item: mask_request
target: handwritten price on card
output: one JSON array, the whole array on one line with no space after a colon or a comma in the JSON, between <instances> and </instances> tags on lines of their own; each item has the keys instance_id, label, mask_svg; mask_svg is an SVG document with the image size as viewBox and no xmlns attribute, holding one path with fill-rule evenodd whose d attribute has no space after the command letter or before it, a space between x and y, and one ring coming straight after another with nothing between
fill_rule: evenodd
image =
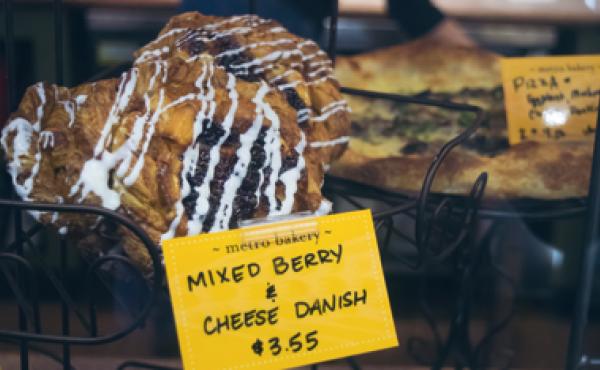
<instances>
[{"instance_id":1,"label":"handwritten price on card","mask_svg":"<svg viewBox=\"0 0 600 370\"><path fill-rule=\"evenodd\" d=\"M561 57L504 58L501 63L507 116L509 143L514 144L527 140L542 141L571 140L583 140L593 136L600 95L600 56L570 56Z\"/></svg>"},{"instance_id":2,"label":"handwritten price on card","mask_svg":"<svg viewBox=\"0 0 600 370\"><path fill-rule=\"evenodd\" d=\"M186 369L278 369L299 366L398 345L382 272L370 211L359 211L343 214L305 219L168 241L163 244L167 274L183 361Z\"/></svg>"},{"instance_id":3,"label":"handwritten price on card","mask_svg":"<svg viewBox=\"0 0 600 370\"><path fill-rule=\"evenodd\" d=\"M289 352L290 348L293 353L300 352L303 348L307 351L313 351L319 344L317 337L318 332L316 329L305 334L301 332L297 332L287 340L288 346L283 349L280 338L276 336L268 339L268 347L271 355L276 356L280 355L284 350ZM264 352L264 343L261 339L257 339L251 346L252 351L260 357Z\"/></svg>"}]
</instances>

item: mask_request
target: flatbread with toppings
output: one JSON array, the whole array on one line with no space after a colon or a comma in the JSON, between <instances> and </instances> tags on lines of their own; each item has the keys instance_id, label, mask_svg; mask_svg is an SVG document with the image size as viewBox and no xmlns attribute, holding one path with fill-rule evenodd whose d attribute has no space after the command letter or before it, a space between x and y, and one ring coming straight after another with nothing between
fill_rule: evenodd
<instances>
[{"instance_id":1,"label":"flatbread with toppings","mask_svg":"<svg viewBox=\"0 0 600 370\"><path fill-rule=\"evenodd\" d=\"M428 40L419 40L411 43L356 56L339 58L335 73L342 86L366 90L413 95L476 105L484 108L488 117L480 129L446 158L433 185L433 191L446 193L467 194L478 175L485 170L489 175L486 196L493 198L520 198L559 199L586 196L591 165L592 143L559 141L552 143L526 142L512 146L508 145L503 97L498 55L478 49L444 45ZM461 132L473 122L475 114L413 104L399 104L384 100L345 95L352 109L352 124L349 148L331 168L332 175L400 192L415 192L420 190L428 167L436 154L444 144Z\"/></svg>"}]
</instances>

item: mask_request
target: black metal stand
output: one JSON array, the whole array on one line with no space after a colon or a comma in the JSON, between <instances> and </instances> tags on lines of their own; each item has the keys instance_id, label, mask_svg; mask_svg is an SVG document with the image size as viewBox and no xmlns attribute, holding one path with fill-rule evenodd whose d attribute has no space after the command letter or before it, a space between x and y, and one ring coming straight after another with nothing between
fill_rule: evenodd
<instances>
[{"instance_id":1,"label":"black metal stand","mask_svg":"<svg viewBox=\"0 0 600 370\"><path fill-rule=\"evenodd\" d=\"M158 249L143 230L123 215L101 208L67 205L29 203L17 201L0 200L0 209L13 210L15 241L3 247L0 254L0 269L17 301L19 312L19 331L0 330L0 340L19 341L21 352L21 369L28 369L29 343L47 343L60 344L64 347L61 361L65 369L71 369L70 352L70 345L100 345L118 340L126 336L141 325L148 315L163 285L163 271ZM100 335L96 315L96 300L94 296L99 291L94 286L96 279L107 286L102 269L111 264L122 264L141 281L145 282L145 278L128 259L118 254L108 254L97 258L90 263L86 275L84 291L88 293L88 314L84 313L77 305L64 280L66 269L67 254L69 249L65 239L60 238L59 259L59 272L45 261L40 246L33 240L44 228L37 224L24 231L21 222L23 210L66 212L98 215L129 229L146 247L152 261L152 282L146 283L148 292L141 309L134 314L129 324L115 332ZM38 285L42 278L48 281L57 293L61 303L61 334L43 334L39 310L39 292ZM70 332L70 322L73 314L88 334L85 336L73 336Z\"/></svg>"},{"instance_id":2,"label":"black metal stand","mask_svg":"<svg viewBox=\"0 0 600 370\"><path fill-rule=\"evenodd\" d=\"M585 330L587 324L591 297L600 240L600 148L598 144L600 141L600 131L598 130L600 121L600 114L598 114L596 126L592 170L589 187L589 206L587 210L585 243L581 257L579 281L573 321L572 321L566 365L566 370L575 370L580 367L593 364L594 360L583 356L583 346Z\"/></svg>"},{"instance_id":3,"label":"black metal stand","mask_svg":"<svg viewBox=\"0 0 600 370\"><path fill-rule=\"evenodd\" d=\"M509 318L504 320L489 331L480 343L473 347L470 342L469 335L471 302L478 269L485 250L473 240L477 224L477 213L487 180L485 172L476 179L470 194L461 197L435 196L430 192L437 171L450 151L463 142L475 131L484 119L481 109L467 105L435 101L419 98L342 88L344 93L379 99L387 99L400 103L408 103L428 105L454 110L468 111L476 113L475 124L445 145L433 161L428 170L419 196L415 199L399 197L397 194L344 180L331 178L326 182L324 191L342 198L357 208L365 208L364 201L380 201L390 205L389 209L373 214L380 237L379 244L383 251L383 258L394 258L414 270L426 270L432 266L453 261L456 269L456 299L449 334L444 341L429 311L423 293L421 303L424 315L433 331L436 351L433 361L427 361L417 354L417 345L427 341L417 338L411 338L407 344L408 349L416 360L430 366L434 369L441 369L451 357L459 368L466 366L478 368L481 349L505 324ZM404 256L395 254L390 241L393 234L414 247L416 253L408 259ZM414 220L414 235L409 235L394 227L394 218L399 214Z\"/></svg>"},{"instance_id":4,"label":"black metal stand","mask_svg":"<svg viewBox=\"0 0 600 370\"><path fill-rule=\"evenodd\" d=\"M66 369L71 369L71 345L101 345L123 338L143 323L162 288L162 268L157 248L141 228L120 214L99 208L70 205L38 204L0 199L0 210L12 209L14 241L0 250L0 269L18 304L19 331L0 331L0 340L15 342L20 346L21 369L29 369L29 350L37 349L33 343L54 343L62 346L62 356L50 355ZM423 300L424 314L433 331L437 350L434 358L423 362L438 370L451 359L459 367L481 368L480 353L490 338L508 322L509 316L493 327L478 345L471 345L469 337L472 295L478 269L489 252L478 246L474 239L480 205L487 179L485 172L475 179L471 192L462 196L448 196L432 194L431 189L436 173L451 150L465 141L479 126L484 119L482 109L473 106L414 97L343 88L344 93L372 99L385 99L401 104L421 104L454 110L471 112L476 115L475 123L445 145L431 163L418 196L407 197L344 180L328 177L323 192L341 197L358 208L365 208L364 199L386 202L387 207L375 213L374 218L383 255L401 262L413 270L426 270L432 266L448 262L454 265L456 273L456 297L449 335L443 340L428 310L424 293ZM132 231L144 244L152 258L153 274L142 308L135 313L127 326L113 333L101 335L97 320L93 281L102 281L102 266L113 263L121 264L136 277L140 274L128 259L119 254L109 254L90 261L86 277L86 290L89 294L87 313L78 308L65 283L66 262L69 251L66 240L60 238L58 273L48 265L39 252L40 246L32 239L45 228L38 223L25 230L22 221L23 210L81 213L99 215ZM49 280L59 296L61 304L61 335L43 333L38 306L38 274ZM14 81L14 41L12 35L12 0L4 0L9 96L9 108L15 110ZM62 1L54 0L56 81L62 82ZM333 4L328 49L331 59L335 60L335 44L338 13L338 3ZM412 246L414 253L409 257L397 253L392 246L392 236L402 239ZM127 360L118 369L176 369ZM414 223L408 233L395 226L399 215L406 217ZM87 336L74 336L71 321L74 315L86 332ZM425 341L415 338L406 345L409 351ZM351 369L361 369L355 358L345 360ZM256 0L249 0L249 7L253 12L256 8ZM490 263L499 276L503 276L502 271Z\"/></svg>"}]
</instances>

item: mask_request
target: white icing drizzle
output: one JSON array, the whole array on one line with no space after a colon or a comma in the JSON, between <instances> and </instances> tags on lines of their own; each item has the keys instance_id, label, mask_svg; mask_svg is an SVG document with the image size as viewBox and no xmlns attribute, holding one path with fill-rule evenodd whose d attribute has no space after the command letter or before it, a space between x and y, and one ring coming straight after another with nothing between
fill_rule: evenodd
<instances>
[{"instance_id":1,"label":"white icing drizzle","mask_svg":"<svg viewBox=\"0 0 600 370\"><path fill-rule=\"evenodd\" d=\"M81 203L91 192L100 199L103 207L116 210L121 204L120 193L108 186L112 172L127 187L132 186L138 179L144 166L144 160L162 113L173 107L190 100L201 101L201 106L194 119L192 141L183 153L180 196L175 205L175 216L161 240L174 237L185 212L183 201L193 192L187 176L194 176L197 172L201 144L197 139L202 133L204 120L211 122L216 110L215 89L212 83L215 68L214 59L240 54L247 50L265 46L294 45L295 40L291 38L255 42L221 52L215 57L202 53L188 58L188 62L202 61L203 67L195 82L198 91L178 97L165 106L166 93L163 87L155 94L157 81L162 74L162 84L167 82L167 62L159 58L172 51L170 46L158 44L166 38L177 34L174 47L180 47L190 40L210 42L232 35L250 34L257 25L271 22L252 15L244 15L226 19L194 29L178 28L169 30L147 45L158 45L153 49L146 48L133 63L154 63L154 73L148 81L148 86L138 87L138 69L134 68L122 75L115 98L95 146L92 157L84 163L78 180L70 189L70 196L77 196ZM272 123L265 133L265 162L258 171L259 183L255 193L259 204L264 181L268 181L263 193L269 202L269 216L289 214L293 207L298 184L306 165L304 155L307 145L314 148L332 146L349 141L347 136L327 141L307 143L305 133L300 130L300 140L293 149L298 153L297 165L280 174L282 164L280 122L279 117L265 99L272 88L262 79L253 99L256 114L252 125L241 135L236 153L237 161L223 187L223 193L218 202L211 231L227 229L231 219L236 196L247 174L252 159L251 150L261 132L265 119ZM289 49L272 51L246 62L227 66L235 72L228 73L227 88L230 107L221 125L223 133L215 145L210 148L209 159L202 182L192 189L198 194L193 213L187 221L188 235L200 233L210 209L210 185L221 159L220 152L223 144L230 136L238 106L239 97L236 88L236 76L261 73L275 68L280 61L298 57L287 62L285 72L270 78L269 82L281 90L297 86L317 84L332 78L331 60L312 60L327 55L313 41L306 40ZM14 131L13 145L13 159L8 166L18 193L23 199L28 200L41 161L41 150L54 147L55 139L51 131L40 131L46 100L43 83L35 87L41 103L36 112L36 122L30 122L20 117L12 120L2 132L2 144L6 152L8 134ZM144 113L137 116L126 140L116 149L109 149L114 127L119 124L136 88L143 89ZM35 133L39 133L35 161L29 178L17 185L17 176L21 167L21 157L29 154ZM60 101L56 92L56 102L62 104L69 119L67 127L73 127L78 107L86 102L88 95L79 95L70 100ZM323 121L336 112L349 109L344 101L336 101L322 108L319 116L312 118L316 121ZM285 78L295 73L295 69L310 79L326 72L328 74L315 80L286 82ZM305 108L297 111L297 122L309 121L313 109ZM276 190L278 185L285 188L285 199L278 205ZM287 32L284 28L277 26L264 31L268 33ZM243 25L224 29L220 28L239 21L245 21ZM306 46L318 49L307 55L302 49ZM58 221L58 213L52 213L51 222ZM324 199L320 207L329 212ZM267 180L264 173L268 167L271 171ZM69 230L64 226L58 230L63 234Z\"/></svg>"},{"instance_id":2,"label":"white icing drizzle","mask_svg":"<svg viewBox=\"0 0 600 370\"><path fill-rule=\"evenodd\" d=\"M281 206L278 210L269 212L269 216L282 215L289 214L292 210L294 202L298 184L305 166L305 160L303 155L307 142L304 132L301 131L301 139L295 148L295 149L298 154L298 158L296 166L286 171L280 176L280 180L285 187L285 199L281 202Z\"/></svg>"},{"instance_id":3,"label":"white icing drizzle","mask_svg":"<svg viewBox=\"0 0 600 370\"><path fill-rule=\"evenodd\" d=\"M327 54L321 50L319 50L314 53L302 56L302 61L305 62L309 60L313 59L320 56L325 57L327 56Z\"/></svg>"},{"instance_id":4,"label":"white icing drizzle","mask_svg":"<svg viewBox=\"0 0 600 370\"><path fill-rule=\"evenodd\" d=\"M291 44L295 41L287 37L282 39L267 41L261 41L253 43L248 44L237 48L228 50L220 53L216 55L216 58L221 58L227 56L239 54L247 50L254 48L265 46L274 46L286 44Z\"/></svg>"},{"instance_id":5,"label":"white icing drizzle","mask_svg":"<svg viewBox=\"0 0 600 370\"><path fill-rule=\"evenodd\" d=\"M241 35L247 34L251 32L253 28L246 26L241 26L237 27L233 27L217 33L210 37L201 36L197 34L195 36L192 32L190 39L191 38L205 42L210 42L229 36L237 34L243 34Z\"/></svg>"},{"instance_id":6,"label":"white icing drizzle","mask_svg":"<svg viewBox=\"0 0 600 370\"><path fill-rule=\"evenodd\" d=\"M220 149L229 136L231 128L234 122L235 115L238 107L238 94L236 88L236 79L234 75L229 72L227 85L228 95L231 102L230 107L221 126L224 131L223 135L219 139L217 143L211 148L209 155L210 161L201 185L196 188L198 195L195 208L195 215L188 223L188 234L191 235L199 233L202 231L203 222L210 207L209 201L210 193L210 183L213 179L216 167L220 160Z\"/></svg>"},{"instance_id":7,"label":"white icing drizzle","mask_svg":"<svg viewBox=\"0 0 600 370\"><path fill-rule=\"evenodd\" d=\"M323 113L337 106L347 106L347 102L343 99L339 100L331 102L320 109L322 113Z\"/></svg>"},{"instance_id":8,"label":"white icing drizzle","mask_svg":"<svg viewBox=\"0 0 600 370\"><path fill-rule=\"evenodd\" d=\"M54 136L53 132L49 131L41 131L40 133L38 146L40 142L43 149L52 148L54 147Z\"/></svg>"},{"instance_id":9,"label":"white icing drizzle","mask_svg":"<svg viewBox=\"0 0 600 370\"><path fill-rule=\"evenodd\" d=\"M302 108L304 109L299 109L297 112L297 119L298 123L303 122L309 120L309 119L311 115L311 109L309 108Z\"/></svg>"},{"instance_id":10,"label":"white icing drizzle","mask_svg":"<svg viewBox=\"0 0 600 370\"><path fill-rule=\"evenodd\" d=\"M310 143L310 147L315 148L319 148L333 146L347 143L351 137L347 136L342 136L335 139L327 141L318 141L312 142Z\"/></svg>"},{"instance_id":11,"label":"white icing drizzle","mask_svg":"<svg viewBox=\"0 0 600 370\"><path fill-rule=\"evenodd\" d=\"M305 85L312 86L320 84L327 81L327 80L332 79L333 81L334 77L331 75L327 75L315 80L309 81L304 83Z\"/></svg>"},{"instance_id":12,"label":"white icing drizzle","mask_svg":"<svg viewBox=\"0 0 600 370\"><path fill-rule=\"evenodd\" d=\"M324 121L328 119L332 115L339 111L343 111L350 112L349 108L345 100L339 100L331 103L322 108L321 109L321 115L310 118L314 121Z\"/></svg>"},{"instance_id":13,"label":"white icing drizzle","mask_svg":"<svg viewBox=\"0 0 600 370\"><path fill-rule=\"evenodd\" d=\"M60 101L61 104L62 102L63 107L69 118L69 120L68 127L71 128L75 121L75 110L74 105L72 101Z\"/></svg>"},{"instance_id":14,"label":"white icing drizzle","mask_svg":"<svg viewBox=\"0 0 600 370\"><path fill-rule=\"evenodd\" d=\"M138 155L137 160L134 166L129 173L123 180L123 184L128 187L133 185L139 176L143 167L146 154L155 131L155 127L159 118L161 111L158 109L154 111L154 112L151 118L148 122L148 127L146 132L145 139L143 144L141 153ZM164 90L161 89L159 93L159 100L158 105L160 106L164 99ZM129 155L128 158L132 158ZM123 174L121 177L125 175Z\"/></svg>"},{"instance_id":15,"label":"white icing drizzle","mask_svg":"<svg viewBox=\"0 0 600 370\"><path fill-rule=\"evenodd\" d=\"M69 195L74 196L78 191L82 192L78 201L82 202L91 192L101 198L103 207L114 210L120 206L120 197L117 192L109 188L109 171L114 165L114 156L107 152L108 155L104 155L99 159L91 159L85 162L78 181L72 187Z\"/></svg>"},{"instance_id":16,"label":"white icing drizzle","mask_svg":"<svg viewBox=\"0 0 600 370\"><path fill-rule=\"evenodd\" d=\"M242 15L232 17L210 24L203 25L201 28L211 30L242 20L247 20L252 27L268 22L259 18L254 15ZM149 43L146 47L157 44L166 38L176 34L185 33L183 39L186 40L190 38L192 29L188 28L174 28L164 33ZM140 63L154 57L156 57L168 52L163 47L158 49L146 50L136 59L135 63ZM245 31L249 33L249 30ZM227 36L223 35L222 37Z\"/></svg>"},{"instance_id":17,"label":"white icing drizzle","mask_svg":"<svg viewBox=\"0 0 600 370\"><path fill-rule=\"evenodd\" d=\"M252 100L256 107L255 110L256 116L251 127L245 133L240 136L240 145L236 153L238 160L235 165L231 175L224 184L224 190L220 200L218 209L215 215L215 220L211 228L211 232L220 230L227 229L231 217L234 199L237 192L247 172L251 158L250 151L259 134L265 116L263 111L265 104L263 100L270 88L263 80L260 87Z\"/></svg>"},{"instance_id":18,"label":"white icing drizzle","mask_svg":"<svg viewBox=\"0 0 600 370\"><path fill-rule=\"evenodd\" d=\"M9 147L7 142L8 136L11 132L16 132L13 138L12 147L12 159L8 164L8 171L11 176L16 192L23 200L30 201L29 195L33 188L35 178L39 170L41 155L39 140L36 144L36 153L34 156L34 162L29 177L21 184L18 183L18 176L22 169L21 156L28 156L34 133L39 133L41 128L41 123L44 113L44 109L46 102L46 97L43 83L39 83L34 86L40 102L36 110L36 121L32 123L21 117L14 118L2 131L1 143L5 152L8 153Z\"/></svg>"},{"instance_id":19,"label":"white icing drizzle","mask_svg":"<svg viewBox=\"0 0 600 370\"><path fill-rule=\"evenodd\" d=\"M86 161L84 164L78 180L71 188L69 196L73 196L80 192L79 202L83 201L91 192L101 199L102 206L109 209L117 209L120 205L120 196L118 192L109 187L109 180L110 172L121 159L122 161L128 152L125 148L126 144L114 153L110 152L106 150L106 143L111 133L111 129L119 120L121 114L127 106L136 85L138 69L133 68L129 74L129 78L127 81L127 74L123 75L113 104L102 131L100 138L95 146L94 157Z\"/></svg>"},{"instance_id":20,"label":"white icing drizzle","mask_svg":"<svg viewBox=\"0 0 600 370\"><path fill-rule=\"evenodd\" d=\"M76 95L75 101L77 105L81 105L85 103L87 99L87 95L80 94L82 95Z\"/></svg>"},{"instance_id":21,"label":"white icing drizzle","mask_svg":"<svg viewBox=\"0 0 600 370\"><path fill-rule=\"evenodd\" d=\"M264 113L265 117L271 122L271 127L266 132L264 149L267 156L266 165L272 169L269 177L269 181L264 193L269 201L270 212L275 211L277 204L277 200L275 196L277 182L282 163L281 158L280 122L277 114L273 110L269 104L263 101L259 101L260 107Z\"/></svg>"},{"instance_id":22,"label":"white icing drizzle","mask_svg":"<svg viewBox=\"0 0 600 370\"><path fill-rule=\"evenodd\" d=\"M264 181L264 171L266 167L266 160L265 158L265 163L263 163L262 167L259 169L257 173L258 173L259 179L257 187L255 191L256 205L255 209L256 208L260 207L261 197L261 189L263 185Z\"/></svg>"},{"instance_id":23,"label":"white icing drizzle","mask_svg":"<svg viewBox=\"0 0 600 370\"><path fill-rule=\"evenodd\" d=\"M163 110L165 111L187 101L193 100L197 100L198 94L194 93L191 93L181 96L165 106Z\"/></svg>"},{"instance_id":24,"label":"white icing drizzle","mask_svg":"<svg viewBox=\"0 0 600 370\"><path fill-rule=\"evenodd\" d=\"M269 20L261 18L254 14L246 14L242 15L238 15L234 16L215 22L215 23L203 25L202 28L213 30L221 27L226 25L230 23L234 23L240 21L244 21L248 23L248 25L254 27L266 23L270 22Z\"/></svg>"},{"instance_id":25,"label":"white icing drizzle","mask_svg":"<svg viewBox=\"0 0 600 370\"><path fill-rule=\"evenodd\" d=\"M292 50L287 53L283 54L281 58L276 58L274 61L264 65L262 65L263 60L257 59L252 60L255 61L260 60L260 62L252 71L252 72L256 74L265 72L276 68L276 62L282 59L286 59L294 55L301 55L301 52L298 50ZM287 67L291 70L296 70L301 71L303 67L302 63L298 62L291 62ZM236 72L236 74L241 75L248 75L251 71L248 67L247 69L242 69Z\"/></svg>"},{"instance_id":26,"label":"white icing drizzle","mask_svg":"<svg viewBox=\"0 0 600 370\"><path fill-rule=\"evenodd\" d=\"M316 48L317 44L313 41L308 39L302 41L297 44L298 47L301 48L308 45L315 46Z\"/></svg>"},{"instance_id":27,"label":"white icing drizzle","mask_svg":"<svg viewBox=\"0 0 600 370\"><path fill-rule=\"evenodd\" d=\"M144 125L147 126L145 138L141 152L138 156L137 161L127 177L123 181L124 186L130 186L134 184L138 177L143 167L145 155L148 149L155 130L156 125L162 112L162 107L164 99L164 88L160 88L157 106L149 120L146 119L150 112L150 98L147 92L144 96L146 111L143 120ZM128 168L132 157L132 150L138 149L139 141L141 133L135 132L136 127L138 126L134 125L134 131L130 137L128 140L131 140L134 135L138 140L134 142L135 146L126 146L130 151L126 154L127 158L121 165L119 169L120 171L122 167ZM163 71L163 80L167 73L166 62L155 62L155 71L149 83L148 91L152 90L155 84L157 76ZM117 176L124 177L124 172L120 173L117 170ZM126 167L122 164L127 163Z\"/></svg>"},{"instance_id":28,"label":"white icing drizzle","mask_svg":"<svg viewBox=\"0 0 600 370\"><path fill-rule=\"evenodd\" d=\"M159 43L160 42L164 39L175 34L185 32L189 30L188 28L174 28L170 30L159 36L155 39L153 40L149 43L146 45L148 46Z\"/></svg>"},{"instance_id":29,"label":"white icing drizzle","mask_svg":"<svg viewBox=\"0 0 600 370\"><path fill-rule=\"evenodd\" d=\"M334 70L331 67L327 66L323 67L321 67L315 70L308 73L307 75L312 78L313 77L315 77L324 72L330 73Z\"/></svg>"},{"instance_id":30,"label":"white icing drizzle","mask_svg":"<svg viewBox=\"0 0 600 370\"><path fill-rule=\"evenodd\" d=\"M8 145L6 141L8 136L11 131L16 131L13 141L12 161L8 162L8 170L13 180L13 183L19 196L27 200L31 189L26 182L20 185L17 181L17 177L21 169L21 165L20 156L28 155L32 136L35 131L33 125L28 121L23 118L19 117L12 120L3 130L2 143L4 151L8 153Z\"/></svg>"},{"instance_id":31,"label":"white icing drizzle","mask_svg":"<svg viewBox=\"0 0 600 370\"><path fill-rule=\"evenodd\" d=\"M159 57L169 52L170 50L169 46L164 46L164 47L157 49L146 50L140 54L140 55L134 62L134 64L138 64L151 59L154 57Z\"/></svg>"},{"instance_id":32,"label":"white icing drizzle","mask_svg":"<svg viewBox=\"0 0 600 370\"><path fill-rule=\"evenodd\" d=\"M277 50L272 52L261 57L254 58L253 60L239 64L232 64L228 67L236 69L249 69L250 67L262 65L265 62L270 62L288 58L294 55L302 56L302 52L296 48L291 49ZM262 69L258 68L256 70L262 72L269 67L263 67Z\"/></svg>"},{"instance_id":33,"label":"white icing drizzle","mask_svg":"<svg viewBox=\"0 0 600 370\"><path fill-rule=\"evenodd\" d=\"M307 65L312 68L317 67L332 67L332 63L331 60L327 59L326 60L311 62Z\"/></svg>"},{"instance_id":34,"label":"white icing drizzle","mask_svg":"<svg viewBox=\"0 0 600 370\"><path fill-rule=\"evenodd\" d=\"M333 206L332 202L324 198L322 198L319 208L313 213L317 216L322 216L331 213Z\"/></svg>"},{"instance_id":35,"label":"white icing drizzle","mask_svg":"<svg viewBox=\"0 0 600 370\"><path fill-rule=\"evenodd\" d=\"M294 71L296 70L290 69L270 79L269 82L270 84L274 84L283 79L289 75L297 71Z\"/></svg>"},{"instance_id":36,"label":"white icing drizzle","mask_svg":"<svg viewBox=\"0 0 600 370\"><path fill-rule=\"evenodd\" d=\"M214 169L218 163L218 158L214 159L212 147L209 156L210 160L209 165L212 169L210 179L208 179L208 172L204 175L203 182L200 186L195 186L194 190L199 194L195 204L194 214L188 219L188 235L196 234L201 232L204 219L209 207L208 200L210 193L210 181L214 172ZM215 89L211 82L211 79L214 73L214 64L208 63L209 74L206 80L207 93L198 97L202 103L202 112L206 111L205 106L209 111L196 118L202 122L207 119L211 122L216 109L215 94ZM193 149L198 157L200 148L200 142L194 143ZM193 170L194 175L198 168L195 164ZM187 181L187 179L182 179L182 181ZM224 138L220 137L219 141Z\"/></svg>"},{"instance_id":37,"label":"white icing drizzle","mask_svg":"<svg viewBox=\"0 0 600 370\"><path fill-rule=\"evenodd\" d=\"M285 84L279 85L276 87L280 90L284 90L288 88L293 88L297 86L298 85L303 83L303 81L297 80Z\"/></svg>"},{"instance_id":38,"label":"white icing drizzle","mask_svg":"<svg viewBox=\"0 0 600 370\"><path fill-rule=\"evenodd\" d=\"M203 58L203 66L201 74L195 82L195 86L199 89L198 93L193 95L202 101L201 107L197 113L193 125L192 142L184 152L183 157L182 169L180 175L181 183L180 196L175 205L176 214L175 218L171 221L169 228L165 233L161 235L161 241L168 239L173 238L180 223L184 212L183 199L187 197L191 191L190 185L186 178L196 170L199 153L196 144L196 138L202 133L202 120L205 118L207 106L204 96L204 82L210 69L206 66L213 64ZM208 75L208 80L212 77Z\"/></svg>"},{"instance_id":39,"label":"white icing drizzle","mask_svg":"<svg viewBox=\"0 0 600 370\"><path fill-rule=\"evenodd\" d=\"M127 106L130 98L136 85L138 72L137 68L132 68L129 74L129 79L127 79L127 73L122 74L121 81L116 96L114 104L112 106L102 131L100 138L97 143L94 150L94 156L100 155L105 148L107 139L111 133L112 128L116 123L117 125L120 115Z\"/></svg>"},{"instance_id":40,"label":"white icing drizzle","mask_svg":"<svg viewBox=\"0 0 600 370\"><path fill-rule=\"evenodd\" d=\"M327 120L330 116L340 111L348 111L348 108L343 106L336 106L336 107L318 116L312 117L311 119L315 121L323 121Z\"/></svg>"},{"instance_id":41,"label":"white icing drizzle","mask_svg":"<svg viewBox=\"0 0 600 370\"><path fill-rule=\"evenodd\" d=\"M55 223L58 219L59 217L59 212L53 212L51 218L51 223ZM64 202L64 198L61 196L56 196L55 201L59 204L63 204Z\"/></svg>"},{"instance_id":42,"label":"white icing drizzle","mask_svg":"<svg viewBox=\"0 0 600 370\"><path fill-rule=\"evenodd\" d=\"M288 70L280 75L271 79L270 83L281 80L290 73L290 69L296 69L306 75L309 80L288 82L280 86L280 90L295 87L301 84L312 85L319 84L333 78L330 59L314 61L306 65L302 64L318 57L326 58L327 54L320 49L316 43L310 40L306 40L297 44L291 49L273 51L261 57L254 58L250 61L238 64L231 64L227 67L235 70L234 75L241 76L263 73L275 68L275 62L287 59L293 56L298 56L302 62L293 61L287 64ZM174 46L179 49L189 41L196 40L206 43L215 41L222 38L233 35L247 35L260 25L271 22L253 15L240 15L217 21L211 24L202 25L197 28L174 28L164 33L148 45L155 45L167 37L174 35L178 35ZM238 54L250 49L262 46L275 46L295 43L294 38L283 38L281 39L255 42L220 52L215 58L220 58ZM153 49L146 48L134 62L140 63L159 57L170 51L168 47L160 45ZM268 34L287 32L283 27L274 26L264 32ZM198 60L201 54L188 57L186 62L190 63ZM307 46L312 53L307 55L302 49ZM327 74L315 80L310 79L326 72ZM238 26L231 27L231 23L238 23ZM172 106L178 104L174 101ZM187 100L185 98L179 102Z\"/></svg>"},{"instance_id":43,"label":"white icing drizzle","mask_svg":"<svg viewBox=\"0 0 600 370\"><path fill-rule=\"evenodd\" d=\"M80 105L84 104L87 99L87 95L78 95L72 100L67 100L63 101L58 99L59 95L55 85L55 95L57 102L63 105L63 107L69 118L68 127L71 128L75 122L75 118L76 112Z\"/></svg>"}]
</instances>

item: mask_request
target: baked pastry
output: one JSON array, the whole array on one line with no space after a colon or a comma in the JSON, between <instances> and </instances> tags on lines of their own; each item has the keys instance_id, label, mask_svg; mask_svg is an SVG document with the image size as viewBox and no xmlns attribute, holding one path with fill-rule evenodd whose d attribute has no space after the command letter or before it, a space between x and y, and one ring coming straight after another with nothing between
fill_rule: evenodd
<instances>
[{"instance_id":1,"label":"baked pastry","mask_svg":"<svg viewBox=\"0 0 600 370\"><path fill-rule=\"evenodd\" d=\"M366 90L413 95L476 105L484 109L488 117L481 127L462 145L454 149L444 161L433 183L433 192L467 194L479 174L485 171L489 176L485 194L487 198L520 198L559 199L586 196L591 165L592 142L578 142L558 141L554 143L525 142L509 147L499 64L499 58L496 54L478 49L443 44L427 39L421 39L410 43L351 57L340 57L336 65L336 76L343 86ZM395 191L412 193L420 191L427 170L441 146L459 134L473 122L474 114L414 104L401 104L379 99L368 99L346 94L346 99L352 107L352 126L349 147L342 157L332 165L331 174Z\"/></svg>"},{"instance_id":2,"label":"baked pastry","mask_svg":"<svg viewBox=\"0 0 600 370\"><path fill-rule=\"evenodd\" d=\"M338 84L332 75L331 61L315 43L292 35L274 21L248 15L225 18L206 16L199 13L184 13L171 19L156 39L136 52L134 65L120 77L79 86L71 89L40 82L29 88L20 105L3 130L1 140L15 188L22 199L30 201L59 202L97 205L126 213L158 243L162 239L235 227L240 220L303 211L326 211L327 205L320 192L326 166L341 154L345 146L337 144L347 135L350 124L347 105L341 98ZM75 231L94 226L96 219L54 214L35 214L40 221ZM125 251L144 268L150 263L147 253L135 238L125 237Z\"/></svg>"}]
</instances>

